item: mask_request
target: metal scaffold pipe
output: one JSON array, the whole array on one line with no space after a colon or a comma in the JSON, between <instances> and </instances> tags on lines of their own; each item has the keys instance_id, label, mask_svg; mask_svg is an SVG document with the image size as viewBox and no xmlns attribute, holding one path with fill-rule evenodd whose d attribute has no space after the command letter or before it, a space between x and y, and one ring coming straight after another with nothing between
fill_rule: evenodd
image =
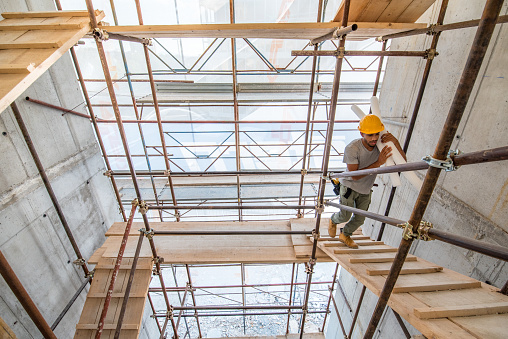
<instances>
[{"instance_id":1,"label":"metal scaffold pipe","mask_svg":"<svg viewBox=\"0 0 508 339\"><path fill-rule=\"evenodd\" d=\"M179 209L202 209L200 210L209 209L240 209L244 210L248 209L253 210L276 209L315 209L315 206L299 205L282 205L278 206L242 205L221 205L223 206L213 205L208 206L206 205L161 205L157 206L153 205L147 206L148 210L165 210L178 208Z\"/></svg>"},{"instance_id":2,"label":"metal scaffold pipe","mask_svg":"<svg viewBox=\"0 0 508 339\"><path fill-rule=\"evenodd\" d=\"M433 159L445 160L449 151L478 75L498 18L504 0L487 0L474 40L448 115L433 155ZM402 238L398 251L378 300L377 304L365 334L364 338L371 339L375 332L399 275L412 243L413 237L408 239ZM408 223L412 225L419 225L422 219L441 172L441 168L431 167L427 172L420 192Z\"/></svg>"}]
</instances>

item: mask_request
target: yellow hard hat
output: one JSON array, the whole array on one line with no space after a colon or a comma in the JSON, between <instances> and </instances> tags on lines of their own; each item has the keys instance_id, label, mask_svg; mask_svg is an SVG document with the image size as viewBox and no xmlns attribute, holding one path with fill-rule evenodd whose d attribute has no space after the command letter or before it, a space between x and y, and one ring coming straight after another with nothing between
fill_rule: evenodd
<instances>
[{"instance_id":1,"label":"yellow hard hat","mask_svg":"<svg viewBox=\"0 0 508 339\"><path fill-rule=\"evenodd\" d=\"M360 120L358 128L361 133L368 134L373 134L378 133L384 130L384 126L379 117L373 114L369 114L364 117Z\"/></svg>"}]
</instances>

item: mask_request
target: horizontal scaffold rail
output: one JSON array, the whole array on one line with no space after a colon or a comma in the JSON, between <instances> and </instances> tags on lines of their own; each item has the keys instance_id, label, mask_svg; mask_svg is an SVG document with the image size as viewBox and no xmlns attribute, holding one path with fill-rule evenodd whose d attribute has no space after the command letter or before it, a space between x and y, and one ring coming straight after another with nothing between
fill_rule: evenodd
<instances>
[{"instance_id":1,"label":"horizontal scaffold rail","mask_svg":"<svg viewBox=\"0 0 508 339\"><path fill-rule=\"evenodd\" d=\"M474 164L497 161L508 160L508 146L474 152L466 153L453 156L450 159L454 167L465 165ZM425 161L419 161L417 162L412 162L404 164L368 169L353 171L349 172L335 173L330 175L331 178L337 178L366 175L375 174L380 174L411 171L427 169L430 165Z\"/></svg>"},{"instance_id":2,"label":"horizontal scaffold rail","mask_svg":"<svg viewBox=\"0 0 508 339\"><path fill-rule=\"evenodd\" d=\"M318 51L310 50L294 50L291 52L291 56L355 56L395 56L418 57L428 57L430 54L426 51L351 51L329 50L322 50Z\"/></svg>"},{"instance_id":3,"label":"horizontal scaffold rail","mask_svg":"<svg viewBox=\"0 0 508 339\"><path fill-rule=\"evenodd\" d=\"M148 210L157 210L180 209L233 209L252 209L256 210L263 209L315 209L315 206L299 205L282 205L278 206L258 205L225 205L221 206L217 205L209 205L211 206L201 205L152 205L148 206Z\"/></svg>"},{"instance_id":4,"label":"horizontal scaffold rail","mask_svg":"<svg viewBox=\"0 0 508 339\"><path fill-rule=\"evenodd\" d=\"M428 231L428 235L433 239L439 240L445 242L470 250L490 256L501 260L508 261L508 248L502 246L496 245L446 232L437 229L431 228ZM393 226L401 227L405 225L405 221L366 211L348 206L327 201L324 205L335 207L360 215L367 217L374 220L380 221Z\"/></svg>"}]
</instances>

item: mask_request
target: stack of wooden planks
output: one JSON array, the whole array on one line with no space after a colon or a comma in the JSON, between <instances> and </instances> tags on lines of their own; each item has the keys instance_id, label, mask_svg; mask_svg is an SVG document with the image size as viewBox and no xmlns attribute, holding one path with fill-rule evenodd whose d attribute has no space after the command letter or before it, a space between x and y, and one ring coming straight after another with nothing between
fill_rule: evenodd
<instances>
[{"instance_id":1,"label":"stack of wooden planks","mask_svg":"<svg viewBox=\"0 0 508 339\"><path fill-rule=\"evenodd\" d=\"M87 11L56 11L54 12L17 12L1 13L4 20L0 21L0 113L4 110L15 100L38 78L80 39L90 31L90 19ZM96 10L96 17L98 21L104 17L104 13Z\"/></svg>"}]
</instances>

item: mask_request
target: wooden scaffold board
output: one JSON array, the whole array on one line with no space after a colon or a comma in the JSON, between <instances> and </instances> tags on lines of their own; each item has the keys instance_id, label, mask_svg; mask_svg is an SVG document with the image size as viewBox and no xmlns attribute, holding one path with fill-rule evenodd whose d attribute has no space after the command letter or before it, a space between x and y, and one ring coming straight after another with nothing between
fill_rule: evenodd
<instances>
[{"instance_id":1,"label":"wooden scaffold board","mask_svg":"<svg viewBox=\"0 0 508 339\"><path fill-rule=\"evenodd\" d=\"M0 21L0 112L2 112L15 100L38 78L80 39L90 31L90 20L87 11L60 11L58 12L17 12L1 13L4 20ZM104 12L96 11L97 20L104 18Z\"/></svg>"},{"instance_id":2,"label":"wooden scaffold board","mask_svg":"<svg viewBox=\"0 0 508 339\"><path fill-rule=\"evenodd\" d=\"M412 255L408 255L389 301L388 305L428 338L506 338L508 331L508 296L498 293L499 289ZM396 253L396 248L371 240L357 240L358 249L350 249L334 239L320 238L317 246L339 264L376 295L380 295ZM314 238L308 237L311 244Z\"/></svg>"}]
</instances>

